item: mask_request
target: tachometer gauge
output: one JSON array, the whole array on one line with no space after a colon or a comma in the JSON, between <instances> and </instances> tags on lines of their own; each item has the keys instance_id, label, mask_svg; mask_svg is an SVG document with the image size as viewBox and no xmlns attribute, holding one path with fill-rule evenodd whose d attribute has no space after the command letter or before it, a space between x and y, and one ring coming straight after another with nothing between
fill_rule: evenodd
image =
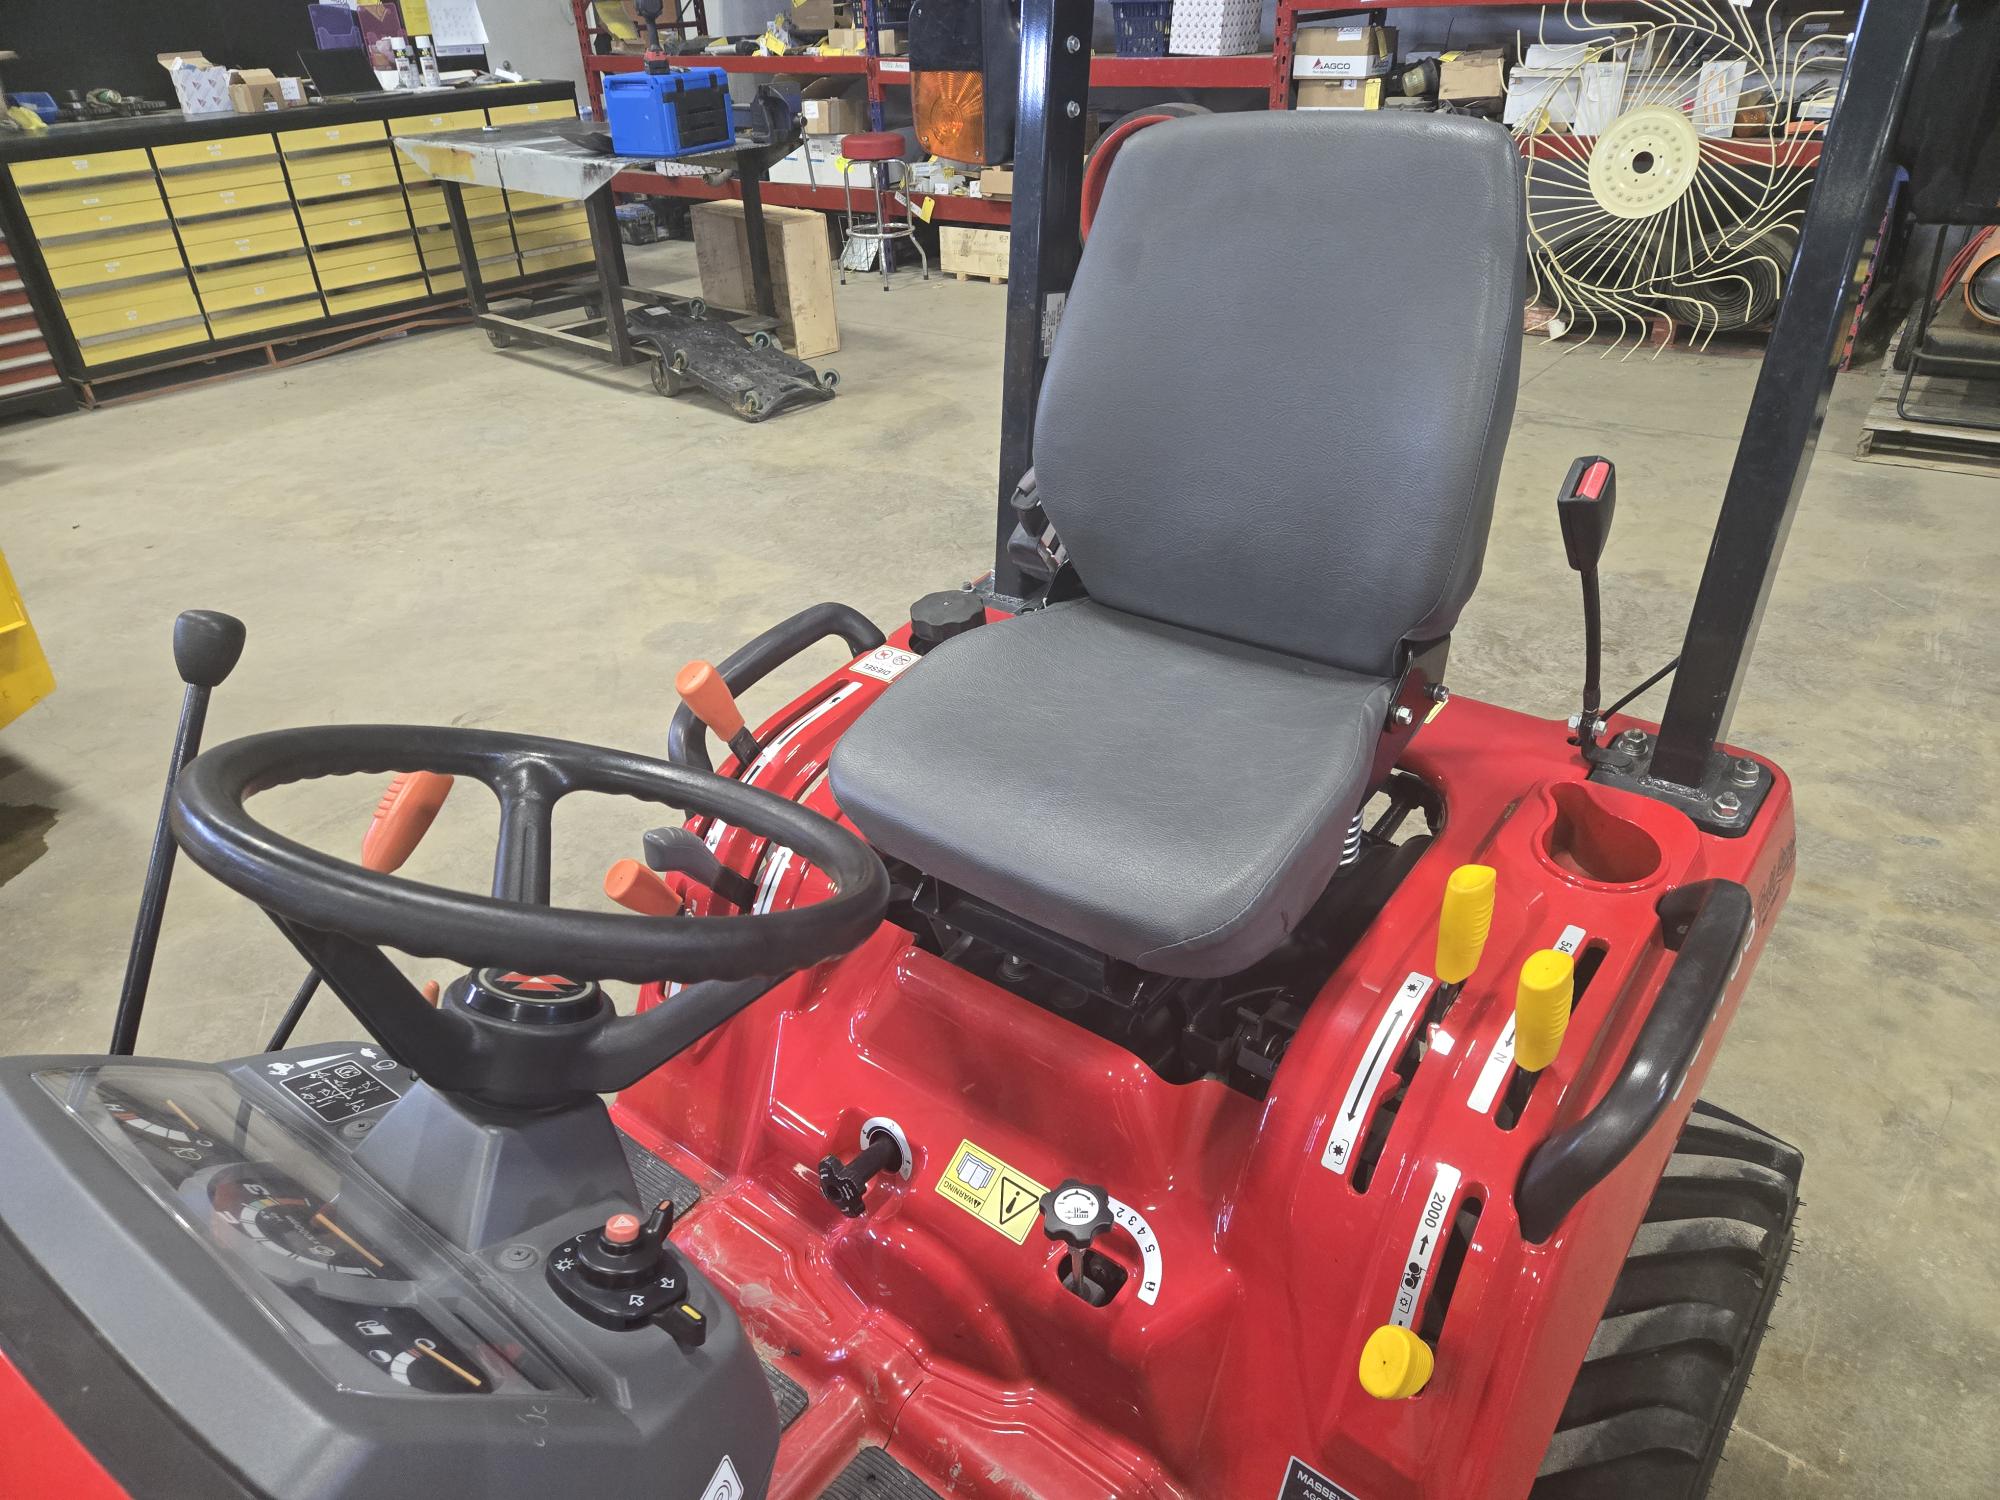
<instances>
[{"instance_id":1,"label":"tachometer gauge","mask_svg":"<svg viewBox=\"0 0 2000 1500\"><path fill-rule=\"evenodd\" d=\"M127 1135L141 1144L174 1180L181 1180L204 1167L239 1159L232 1149L218 1141L190 1109L170 1097L148 1102L101 1085L96 1090L98 1100Z\"/></svg>"},{"instance_id":2,"label":"tachometer gauge","mask_svg":"<svg viewBox=\"0 0 2000 1500\"><path fill-rule=\"evenodd\" d=\"M329 1272L359 1277L393 1275L386 1260L339 1220L332 1205L320 1202L296 1181L267 1163L247 1163L218 1172L208 1185L208 1196L220 1227L235 1231L261 1250Z\"/></svg>"}]
</instances>

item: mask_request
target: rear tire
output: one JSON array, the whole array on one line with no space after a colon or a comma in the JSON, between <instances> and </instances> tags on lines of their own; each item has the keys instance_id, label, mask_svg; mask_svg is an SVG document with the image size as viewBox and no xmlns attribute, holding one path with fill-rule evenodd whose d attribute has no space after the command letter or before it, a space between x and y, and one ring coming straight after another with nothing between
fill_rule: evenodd
<instances>
[{"instance_id":1,"label":"rear tire","mask_svg":"<svg viewBox=\"0 0 2000 1500\"><path fill-rule=\"evenodd\" d=\"M1697 1101L1630 1250L1531 1493L1531 1500L1698 1500L1708 1492L1783 1279L1793 1242L1803 1156L1794 1148L1720 1109Z\"/></svg>"}]
</instances>

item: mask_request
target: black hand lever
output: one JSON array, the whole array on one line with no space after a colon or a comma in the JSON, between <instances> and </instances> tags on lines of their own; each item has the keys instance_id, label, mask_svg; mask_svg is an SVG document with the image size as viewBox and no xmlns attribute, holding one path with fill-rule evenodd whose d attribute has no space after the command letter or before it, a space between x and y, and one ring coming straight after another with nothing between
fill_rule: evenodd
<instances>
[{"instance_id":1,"label":"black hand lever","mask_svg":"<svg viewBox=\"0 0 2000 1500\"><path fill-rule=\"evenodd\" d=\"M134 1050L160 934L177 848L169 822L176 782L182 770L199 750L210 694L232 672L244 648L247 630L240 620L217 611L191 610L178 615L173 628L173 651L177 671L186 686L168 772L161 810L154 837L109 1049L113 1055L130 1055Z\"/></svg>"},{"instance_id":2,"label":"black hand lever","mask_svg":"<svg viewBox=\"0 0 2000 1500\"><path fill-rule=\"evenodd\" d=\"M647 867L659 874L682 873L744 911L751 910L757 899L757 887L751 879L723 865L701 837L684 827L665 827L649 830L642 836Z\"/></svg>"},{"instance_id":3,"label":"black hand lever","mask_svg":"<svg viewBox=\"0 0 2000 1500\"><path fill-rule=\"evenodd\" d=\"M1578 722L1578 742L1587 760L1595 744L1600 700L1601 632L1598 565L1607 541L1615 505L1615 467L1609 459L1594 455L1577 458L1572 464L1558 496L1558 517L1569 565L1580 574L1584 602L1586 662L1582 709Z\"/></svg>"}]
</instances>

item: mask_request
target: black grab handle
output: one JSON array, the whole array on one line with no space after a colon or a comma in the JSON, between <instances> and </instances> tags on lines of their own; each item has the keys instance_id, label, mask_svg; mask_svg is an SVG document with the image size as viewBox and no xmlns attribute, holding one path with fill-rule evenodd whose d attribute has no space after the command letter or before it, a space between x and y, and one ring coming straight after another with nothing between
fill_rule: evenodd
<instances>
[{"instance_id":1,"label":"black grab handle","mask_svg":"<svg viewBox=\"0 0 2000 1500\"><path fill-rule=\"evenodd\" d=\"M786 662L825 638L838 636L856 656L885 645L885 636L867 617L851 607L834 601L810 606L752 639L720 663L717 669L732 693L740 694ZM668 732L668 760L703 771L714 770L708 753L706 729L684 702L674 713Z\"/></svg>"},{"instance_id":2,"label":"black grab handle","mask_svg":"<svg viewBox=\"0 0 2000 1500\"><path fill-rule=\"evenodd\" d=\"M1678 1093L1720 1006L1753 923L1753 901L1744 886L1728 880L1713 879L1678 887L1662 898L1657 907L1666 948L1679 952L1620 1074L1600 1102L1584 1118L1548 1137L1529 1158L1517 1189L1516 1204L1522 1235L1532 1243L1544 1242L1585 1195L1607 1177L1640 1144Z\"/></svg>"}]
</instances>

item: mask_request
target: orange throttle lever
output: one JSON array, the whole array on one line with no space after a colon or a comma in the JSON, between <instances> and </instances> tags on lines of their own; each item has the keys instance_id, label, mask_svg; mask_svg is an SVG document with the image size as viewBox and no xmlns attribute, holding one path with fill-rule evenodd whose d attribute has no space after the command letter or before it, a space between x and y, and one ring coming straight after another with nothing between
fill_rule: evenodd
<instances>
[{"instance_id":1,"label":"orange throttle lever","mask_svg":"<svg viewBox=\"0 0 2000 1500\"><path fill-rule=\"evenodd\" d=\"M673 917L682 911L682 899L661 877L635 859L620 859L611 866L604 880L603 891L614 902L639 914L660 917Z\"/></svg>"},{"instance_id":2,"label":"orange throttle lever","mask_svg":"<svg viewBox=\"0 0 2000 1500\"><path fill-rule=\"evenodd\" d=\"M756 758L762 748L746 726L744 717L727 682L711 663L700 659L687 663L676 676L675 683L677 694L701 722L726 742L741 768L747 768Z\"/></svg>"},{"instance_id":3,"label":"orange throttle lever","mask_svg":"<svg viewBox=\"0 0 2000 1500\"><path fill-rule=\"evenodd\" d=\"M381 799L362 843L361 862L365 868L378 873L393 873L403 865L427 833L453 787L453 777L440 773L421 771L395 775Z\"/></svg>"},{"instance_id":4,"label":"orange throttle lever","mask_svg":"<svg viewBox=\"0 0 2000 1500\"><path fill-rule=\"evenodd\" d=\"M453 777L440 773L421 771L394 775L379 803L362 842L361 863L368 871L391 874L404 864L430 829L453 786ZM278 1051L287 1044L322 979L317 968L310 970L267 1043L265 1051ZM431 981L422 987L425 1000L438 1004L437 986Z\"/></svg>"}]
</instances>

